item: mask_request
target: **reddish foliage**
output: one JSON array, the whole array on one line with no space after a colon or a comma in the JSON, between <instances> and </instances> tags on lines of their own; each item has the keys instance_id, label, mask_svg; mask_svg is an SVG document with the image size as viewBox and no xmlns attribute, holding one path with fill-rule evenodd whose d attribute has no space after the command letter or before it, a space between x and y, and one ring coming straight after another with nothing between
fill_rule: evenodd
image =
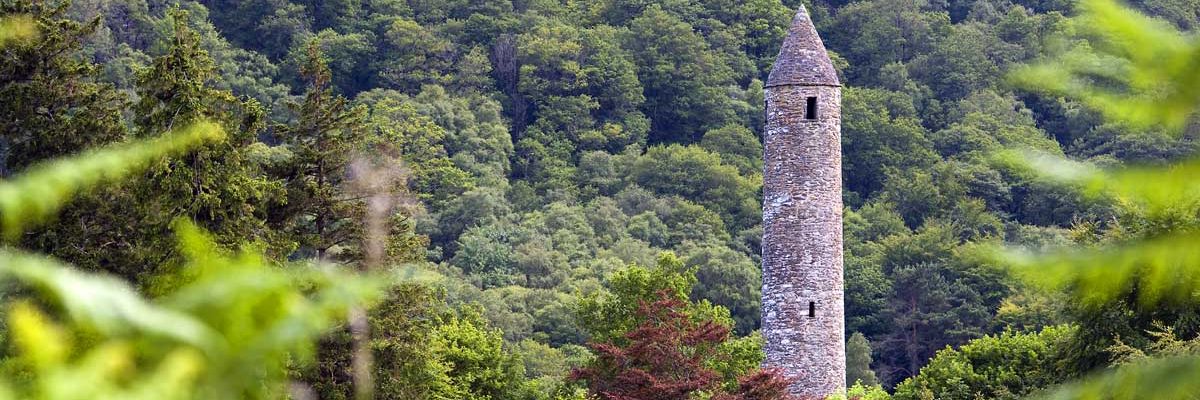
<instances>
[{"instance_id":1,"label":"reddish foliage","mask_svg":"<svg viewBox=\"0 0 1200 400\"><path fill-rule=\"evenodd\" d=\"M719 394L713 397L712 400L786 400L795 398L788 393L789 380L777 371L772 369L757 370L739 378L739 387L737 392L732 394Z\"/></svg>"},{"instance_id":2,"label":"reddish foliage","mask_svg":"<svg viewBox=\"0 0 1200 400\"><path fill-rule=\"evenodd\" d=\"M623 347L608 343L591 343L598 359L590 366L572 371L571 378L575 380L587 380L591 394L605 400L686 400L699 391L714 393L713 400L784 400L791 399L786 390L789 382L773 371L755 371L739 379L739 388L734 394L722 391L720 373L705 367L705 363L717 355L717 347L729 338L729 328L712 321L692 322L684 312L687 303L673 297L664 290L653 303L641 303L637 314L644 322L624 336L630 343Z\"/></svg>"}]
</instances>

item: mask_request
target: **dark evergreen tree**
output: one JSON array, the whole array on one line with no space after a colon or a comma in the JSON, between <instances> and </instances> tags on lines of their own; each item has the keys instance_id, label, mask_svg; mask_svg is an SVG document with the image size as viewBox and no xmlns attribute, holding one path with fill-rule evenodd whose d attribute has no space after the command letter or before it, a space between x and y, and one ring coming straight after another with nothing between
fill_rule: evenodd
<instances>
[{"instance_id":1,"label":"dark evergreen tree","mask_svg":"<svg viewBox=\"0 0 1200 400\"><path fill-rule=\"evenodd\" d=\"M316 41L307 44L305 64L301 70L309 86L302 103L291 105L298 119L290 124L276 126L276 133L289 153L287 160L277 167L284 178L287 202L274 211L272 218L298 247L295 256L310 257L324 261L354 261L364 259L364 242L372 235L385 242L386 261L405 261L422 259L426 240L414 234L409 211L394 208L407 194L405 181L408 173L390 154L395 155L395 151L382 153L377 157L366 157L368 145L368 107L352 106L346 98L333 93L331 73ZM367 202L375 199L390 203L368 215ZM381 219L381 232L369 232L366 225L373 219ZM401 145L400 151L406 150L401 143L376 142L381 144ZM370 167L351 170L354 163Z\"/></svg>"},{"instance_id":2,"label":"dark evergreen tree","mask_svg":"<svg viewBox=\"0 0 1200 400\"><path fill-rule=\"evenodd\" d=\"M360 221L363 216L362 199L353 197L347 189L354 153L361 150L366 133L367 108L363 107L352 107L345 98L334 94L331 84L332 77L316 41L310 41L306 49L306 59L301 71L307 82L307 91L303 102L291 106L298 119L291 124L277 126L276 133L292 154L284 169L287 200L285 207L276 216L286 231L298 245L301 254L326 261L352 259L358 256L338 253L339 250L358 245L363 233Z\"/></svg>"},{"instance_id":3,"label":"dark evergreen tree","mask_svg":"<svg viewBox=\"0 0 1200 400\"><path fill-rule=\"evenodd\" d=\"M0 177L8 176L38 161L76 153L97 146L122 140L126 133L120 117L126 100L114 87L101 81L99 67L79 55L87 39L96 29L101 20L95 19L80 23L65 16L70 3L53 4L43 1L19 0L0 2L0 15L28 15L40 30L35 39L15 41L0 47L0 106L0 165Z\"/></svg>"},{"instance_id":4,"label":"dark evergreen tree","mask_svg":"<svg viewBox=\"0 0 1200 400\"><path fill-rule=\"evenodd\" d=\"M957 345L982 335L988 314L972 288L959 281L950 281L943 265L924 263L897 268L893 273L895 294L889 305L889 313L893 319L893 329L881 342L888 349L883 355L883 379L890 384L898 383L904 377L916 374L934 353L948 345Z\"/></svg>"},{"instance_id":5,"label":"dark evergreen tree","mask_svg":"<svg viewBox=\"0 0 1200 400\"><path fill-rule=\"evenodd\" d=\"M258 241L274 244L274 237L266 224L267 209L276 202L281 192L280 181L265 176L262 166L254 161L258 134L265 128L265 112L256 101L239 99L230 92L212 87L217 74L213 60L201 46L200 37L189 25L188 12L176 9L170 11L168 21L172 30L164 53L138 76L137 89L140 100L132 108L134 113L135 137L148 138L201 121L213 121L225 129L225 140L201 146L184 157L160 160L149 168L145 178L130 184L131 200L142 204L129 218L135 218L135 235L129 238L134 249L133 256L141 265L160 265L172 258L174 246L169 230L174 218L186 218L212 233L219 243L229 245Z\"/></svg>"},{"instance_id":6,"label":"dark evergreen tree","mask_svg":"<svg viewBox=\"0 0 1200 400\"><path fill-rule=\"evenodd\" d=\"M63 156L74 155L125 139L127 132L121 114L128 101L110 84L102 83L100 67L78 55L88 38L98 27L99 18L83 24L66 16L69 3L51 4L46 2L21 0L0 2L0 15L28 15L40 30L34 40L7 42L0 46L0 114L5 115L0 120L0 178L19 173L37 162ZM19 241L22 246L49 254L87 269L134 273L132 265L106 256L127 245L112 234L130 222L117 213L131 204L121 188L103 187L79 195L58 214L58 222L28 231Z\"/></svg>"}]
</instances>

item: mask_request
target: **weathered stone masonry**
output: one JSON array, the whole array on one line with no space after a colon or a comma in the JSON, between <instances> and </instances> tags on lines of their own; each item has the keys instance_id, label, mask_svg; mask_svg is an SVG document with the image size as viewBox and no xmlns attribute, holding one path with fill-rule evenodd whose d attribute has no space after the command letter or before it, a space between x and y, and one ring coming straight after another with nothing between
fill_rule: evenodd
<instances>
[{"instance_id":1,"label":"weathered stone masonry","mask_svg":"<svg viewBox=\"0 0 1200 400\"><path fill-rule=\"evenodd\" d=\"M805 9L801 7L794 20L766 85L765 169L764 174L763 300L762 331L765 339L766 367L778 368L795 381L791 388L792 393L804 399L822 399L845 388L845 358L843 284L841 149L840 138L840 84L828 55Z\"/></svg>"}]
</instances>

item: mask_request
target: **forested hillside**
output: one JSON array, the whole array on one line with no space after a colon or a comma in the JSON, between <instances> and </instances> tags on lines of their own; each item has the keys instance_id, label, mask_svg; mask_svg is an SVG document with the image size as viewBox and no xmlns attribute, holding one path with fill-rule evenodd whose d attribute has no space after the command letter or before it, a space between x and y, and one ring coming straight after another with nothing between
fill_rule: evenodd
<instances>
[{"instance_id":1,"label":"forested hillside","mask_svg":"<svg viewBox=\"0 0 1200 400\"><path fill-rule=\"evenodd\" d=\"M352 269L416 268L423 280L394 287L369 314L378 398L546 398L582 395L578 379L596 381L607 363L634 362L589 348L588 342L630 343L624 335L646 318L663 319L638 301L726 327L733 336L712 342L713 362L692 360L731 393L759 363L763 84L799 2L790 0L325 0L0 0L2 13L31 15L44 30L36 42L0 49L0 177L12 177L39 162L156 135L201 121L214 121L228 136L179 157L154 161L133 179L85 193L67 205L57 218L8 242L96 272L114 274L151 298L173 292L188 280L177 275L193 254L174 240L181 216L209 233L212 246L255 248L271 263L319 258ZM1186 341L1200 330L1194 301L1146 311L1135 307L1136 292L1088 307L1029 287L975 251L991 244L1035 249L1139 237L1195 223L1194 207L1163 218L1049 182L1023 166L996 161L998 150L1024 147L1105 167L1161 165L1195 154L1198 123L1177 132L1114 121L1076 98L1025 89L1010 78L1013 70L1068 48L1076 2L1048 0L815 0L806 4L838 68L843 87L846 313L853 377L891 389L934 360L929 373L896 387L897 398L938 386L958 358L1018 347L1054 360L1022 360L1033 376L993 397L1019 396L1111 364L1114 346L1152 353L1164 328ZM345 328L322 338L312 365L288 371L321 398L353 398L354 333ZM1200 1L1137 0L1131 6L1183 32L1200 28ZM683 336L707 326L678 321Z\"/></svg>"}]
</instances>

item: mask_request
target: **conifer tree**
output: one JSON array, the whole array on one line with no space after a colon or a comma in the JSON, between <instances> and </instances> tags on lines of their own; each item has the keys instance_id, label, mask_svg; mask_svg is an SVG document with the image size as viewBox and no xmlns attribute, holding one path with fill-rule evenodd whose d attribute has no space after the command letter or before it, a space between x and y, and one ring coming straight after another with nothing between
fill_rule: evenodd
<instances>
[{"instance_id":1,"label":"conifer tree","mask_svg":"<svg viewBox=\"0 0 1200 400\"><path fill-rule=\"evenodd\" d=\"M874 386L879 384L878 380L874 372L870 366L872 360L870 343L864 335L858 332L854 332L848 341L846 349L847 359L847 384L853 384L858 383L864 386Z\"/></svg>"},{"instance_id":2,"label":"conifer tree","mask_svg":"<svg viewBox=\"0 0 1200 400\"><path fill-rule=\"evenodd\" d=\"M367 194L351 187L351 165L367 144L368 120L367 107L350 105L347 99L334 93L331 73L315 41L310 41L306 50L307 57L301 71L308 84L304 102L290 105L297 118L292 124L278 126L275 130L292 154L283 171L287 195L286 205L273 217L283 224L288 234L299 247L299 255L330 261L354 261L362 258L361 242L365 238L362 221L366 217L364 202L369 197L400 197L404 195L403 173L400 166L388 160L374 160L377 168L370 174L381 174L393 177L375 184ZM422 258L425 240L413 234L411 223L404 213L387 212L382 217L387 219L386 246L389 260L412 260Z\"/></svg>"},{"instance_id":3,"label":"conifer tree","mask_svg":"<svg viewBox=\"0 0 1200 400\"><path fill-rule=\"evenodd\" d=\"M50 5L45 2L19 0L0 2L0 16L27 15L39 29L33 39L8 42L0 48L0 174L3 178L21 172L36 162L77 153L122 140L127 134L120 114L128 101L112 85L101 83L97 66L79 56L85 38L95 31L99 20L82 23L71 20L65 16L69 3ZM113 210L121 202L113 200L119 190L103 187L82 193L64 207L56 217L62 222L31 229L19 239L19 244L28 249L40 251L89 269L100 269L102 255L116 247L119 240L109 233L120 221L113 220Z\"/></svg>"},{"instance_id":4,"label":"conifer tree","mask_svg":"<svg viewBox=\"0 0 1200 400\"><path fill-rule=\"evenodd\" d=\"M223 140L199 145L186 155L174 158L162 157L150 164L141 176L121 185L101 188L78 199L59 216L61 222L27 235L22 241L26 247L44 250L87 269L109 271L132 281L143 281L154 274L151 266L169 266L180 260L169 228L176 219L187 219L212 233L219 244L230 245L271 238L263 211L270 199L278 196L279 184L267 178L249 157L263 124L263 110L253 101L241 101L229 92L211 87L216 75L212 58L200 46L200 38L187 24L187 12L172 9L168 17L172 30L164 52L139 74L136 89L140 99L133 107L134 137L152 138L199 121L214 121L227 132ZM22 163L44 156L84 150L121 139L126 132L119 111L125 104L115 90L89 82L97 77L93 66L83 61L72 61L67 54L77 51L86 29L70 21L53 19L64 11L57 9L40 14L47 29L46 43L57 50L51 53L39 52L39 57L55 54L26 68L37 71L36 65L57 65L61 72L47 69L54 79L46 81L62 87L53 91L26 91L36 108L50 126L34 130L44 138L23 143ZM39 6L25 6L30 10L45 10Z\"/></svg>"},{"instance_id":5,"label":"conifer tree","mask_svg":"<svg viewBox=\"0 0 1200 400\"><path fill-rule=\"evenodd\" d=\"M125 134L120 115L126 99L110 85L98 81L98 71L94 64L77 56L84 40L96 30L99 20L82 23L66 18L65 13L69 2L55 5L26 0L0 2L0 15L28 15L41 28L34 40L15 41L0 49L0 134L0 178L18 172L33 162L75 153L94 146L121 140Z\"/></svg>"},{"instance_id":6,"label":"conifer tree","mask_svg":"<svg viewBox=\"0 0 1200 400\"><path fill-rule=\"evenodd\" d=\"M316 258L324 260L329 258L327 253L336 246L350 244L360 232L357 228L355 202L346 200L343 191L351 159L350 153L360 145L365 136L366 108L352 108L346 99L334 94L331 83L332 74L321 54L317 42L308 43L305 63L300 70L308 85L304 103L289 105L298 118L293 124L277 127L278 133L293 154L286 176L287 199L287 230L304 252L312 252Z\"/></svg>"},{"instance_id":7,"label":"conifer tree","mask_svg":"<svg viewBox=\"0 0 1200 400\"><path fill-rule=\"evenodd\" d=\"M263 110L256 101L239 99L227 90L215 89L212 85L217 73L213 60L200 45L200 36L188 26L187 12L177 9L169 12L172 31L165 53L154 59L151 65L139 74L136 88L141 99L133 106L136 137L153 137L171 129L204 120L211 120L222 126L228 134L225 140L200 146L186 156L174 159L163 158L149 169L146 178L131 185L132 200L145 205L135 215L138 234L132 238L134 248L145 248L134 255L141 265L158 265L172 257L174 246L168 239L167 230L174 218L187 218L212 233L219 243L230 245L245 241L268 240L272 237L266 226L265 208L280 194L280 183L266 176L260 167L250 160L258 134L265 126Z\"/></svg>"}]
</instances>

